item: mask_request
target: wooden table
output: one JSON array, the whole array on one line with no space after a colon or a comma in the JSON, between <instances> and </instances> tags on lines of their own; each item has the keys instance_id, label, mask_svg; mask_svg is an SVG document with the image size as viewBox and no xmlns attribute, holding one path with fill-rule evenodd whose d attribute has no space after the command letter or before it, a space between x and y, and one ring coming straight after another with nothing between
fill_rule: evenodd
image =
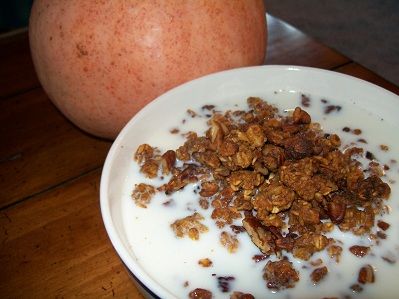
<instances>
[{"instance_id":1,"label":"wooden table","mask_svg":"<svg viewBox=\"0 0 399 299\"><path fill-rule=\"evenodd\" d=\"M107 297L142 298L118 258L105 232L99 209L99 183L102 167L111 142L93 137L81 131L67 120L50 101L39 84L30 57L27 33L0 39L0 228L0 298L54 298L87 297L94 298ZM323 68L359 77L399 94L399 88L390 83L353 61L307 36L279 19L268 16L269 36L266 64L288 64Z\"/></svg>"}]
</instances>

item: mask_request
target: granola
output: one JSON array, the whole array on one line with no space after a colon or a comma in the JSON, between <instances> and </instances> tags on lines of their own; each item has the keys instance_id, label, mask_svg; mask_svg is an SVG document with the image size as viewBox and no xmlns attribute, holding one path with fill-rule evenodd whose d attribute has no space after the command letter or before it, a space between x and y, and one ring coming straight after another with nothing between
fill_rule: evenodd
<instances>
[{"instance_id":1,"label":"granola","mask_svg":"<svg viewBox=\"0 0 399 299\"><path fill-rule=\"evenodd\" d=\"M171 224L171 228L172 228L176 235L176 236L181 238L187 235L190 239L197 240L199 239L199 234L202 233L207 232L208 230L207 226L206 226L200 222L205 218L203 216L196 212L195 213L189 216L177 220Z\"/></svg>"},{"instance_id":2,"label":"granola","mask_svg":"<svg viewBox=\"0 0 399 299\"><path fill-rule=\"evenodd\" d=\"M341 151L341 140L337 134L325 134L317 123L313 123L310 115L300 107L296 107L290 115L280 116L277 109L259 98L251 97L247 99L248 111L228 111L223 114L214 110L215 106L211 105L202 108L209 111L208 129L203 137L191 132L185 133L186 141L179 148L162 153L145 143L138 148L134 157L145 177L153 178L159 175L170 175L170 179L156 190L171 195L192 183L198 184L199 203L202 209L212 209L211 217L220 229L225 229L228 224L234 234L222 230L219 241L233 254L240 244L235 234L246 232L265 259L274 256L279 260L273 262L269 260L264 269L264 277L268 288L275 290L293 287L300 278L298 272L284 254L289 253L300 260L308 260L317 252L326 250L329 256L338 263L343 249L339 242L326 236L336 227L344 232L384 239L385 232L373 233L376 224L384 232L391 225L381 220L376 223L376 217L384 212L384 201L390 197L390 186L381 179L383 168L375 160L373 153L356 147L351 147ZM198 240L200 234L209 230L201 222L204 218L197 212L170 224L176 236ZM134 194L133 198L138 206L146 207L155 190L142 185ZM358 282L362 284L374 282L374 270L368 265L360 269ZM323 266L313 270L310 278L316 285L328 274L328 268ZM359 257L367 256L369 247L357 245L350 248L350 252ZM368 172L363 170L355 156L363 156L371 161ZM190 299L210 296L207 290L197 289L190 293ZM325 114L337 112L343 107L328 104L325 99ZM343 127L342 131L362 135L362 130ZM253 295L235 292L231 298L248 298ZM302 102L303 107L310 106L310 100L303 95ZM191 117L202 117L192 110L187 110ZM241 221L242 226L232 225L237 220ZM200 264L206 268L207 261L201 260ZM388 150L387 146L381 145L382 150Z\"/></svg>"}]
</instances>

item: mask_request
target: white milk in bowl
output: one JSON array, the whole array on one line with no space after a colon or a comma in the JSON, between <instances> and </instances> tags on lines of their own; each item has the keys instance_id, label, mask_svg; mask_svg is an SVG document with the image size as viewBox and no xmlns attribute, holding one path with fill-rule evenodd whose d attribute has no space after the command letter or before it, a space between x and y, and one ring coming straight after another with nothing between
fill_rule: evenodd
<instances>
[{"instance_id":1,"label":"white milk in bowl","mask_svg":"<svg viewBox=\"0 0 399 299\"><path fill-rule=\"evenodd\" d=\"M172 174L163 174L158 169L158 178L149 179L140 172L140 164L130 160L129 173L123 187L122 209L124 227L138 263L155 280L177 298L196 298L192 292L196 289L206 290L215 298L253 298L239 296L243 294L251 295L255 298L377 298L395 298L396 282L399 272L396 262L399 256L399 204L398 200L399 166L397 161L399 145L397 134L399 127L366 110L360 108L353 103L298 93L280 91L258 96L279 108L278 114L284 117L292 114L295 107L299 106L310 114L313 122L319 123L325 134L339 134L341 141L341 151L352 146L364 149L356 158L362 165L366 177L379 172L383 181L389 184L391 190L389 200L382 200L382 212L376 215L371 233L356 235L351 232L342 232L336 224L333 230L324 234L330 243L323 250L314 252L309 259L296 258L292 252L282 250L277 254L263 254L242 226L242 217L237 217L222 227L212 218L214 197L210 196L206 203L200 201L201 181L195 181L174 192L156 191L145 208L137 206L131 196L136 184L144 183L159 188L170 181ZM207 106L190 107L190 111L178 111L173 119L166 118L158 130L153 131L145 142L163 153L168 150L175 150L184 144L188 132L196 132L200 137L205 135L212 112L220 112L242 110L248 111L246 98L233 98L216 104L209 102ZM285 256L299 277L290 286L274 288L264 276L264 269L268 262L282 260ZM170 225L196 213L202 216L197 221L207 229L197 235L178 237ZM289 222L286 216L284 227L280 232L288 233ZM222 232L227 234L226 244L222 245L220 237ZM274 180L269 171L265 176L269 180ZM322 267L320 281L315 278ZM334 245L339 252L328 251ZM365 275L365 282L358 276ZM183 162L178 161L177 165L182 166Z\"/></svg>"}]
</instances>

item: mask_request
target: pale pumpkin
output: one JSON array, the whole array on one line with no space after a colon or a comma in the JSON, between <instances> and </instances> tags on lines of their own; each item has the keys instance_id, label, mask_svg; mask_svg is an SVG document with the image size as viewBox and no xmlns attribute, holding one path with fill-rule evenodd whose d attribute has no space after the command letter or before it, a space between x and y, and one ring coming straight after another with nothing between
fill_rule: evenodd
<instances>
[{"instance_id":1,"label":"pale pumpkin","mask_svg":"<svg viewBox=\"0 0 399 299\"><path fill-rule=\"evenodd\" d=\"M76 0L35 0L32 10L29 27L30 43L33 61L41 84L51 100L71 121L84 130L98 136L114 138L131 117L150 101L166 91L184 82L212 72L238 67L263 64L266 44L266 24L263 0L118 0L112 1Z\"/></svg>"}]
</instances>

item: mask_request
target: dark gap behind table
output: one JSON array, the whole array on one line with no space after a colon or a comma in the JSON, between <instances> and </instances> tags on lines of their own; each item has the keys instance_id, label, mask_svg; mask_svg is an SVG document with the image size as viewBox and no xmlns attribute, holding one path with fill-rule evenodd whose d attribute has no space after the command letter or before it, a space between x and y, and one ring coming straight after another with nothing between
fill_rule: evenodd
<instances>
[{"instance_id":1,"label":"dark gap behind table","mask_svg":"<svg viewBox=\"0 0 399 299\"><path fill-rule=\"evenodd\" d=\"M23 28L25 28L28 24L31 6L32 6L33 0L0 0L0 34L6 33L12 31Z\"/></svg>"},{"instance_id":2,"label":"dark gap behind table","mask_svg":"<svg viewBox=\"0 0 399 299\"><path fill-rule=\"evenodd\" d=\"M392 83L399 85L399 0L264 0L268 13L285 21L321 42L371 70Z\"/></svg>"}]
</instances>

